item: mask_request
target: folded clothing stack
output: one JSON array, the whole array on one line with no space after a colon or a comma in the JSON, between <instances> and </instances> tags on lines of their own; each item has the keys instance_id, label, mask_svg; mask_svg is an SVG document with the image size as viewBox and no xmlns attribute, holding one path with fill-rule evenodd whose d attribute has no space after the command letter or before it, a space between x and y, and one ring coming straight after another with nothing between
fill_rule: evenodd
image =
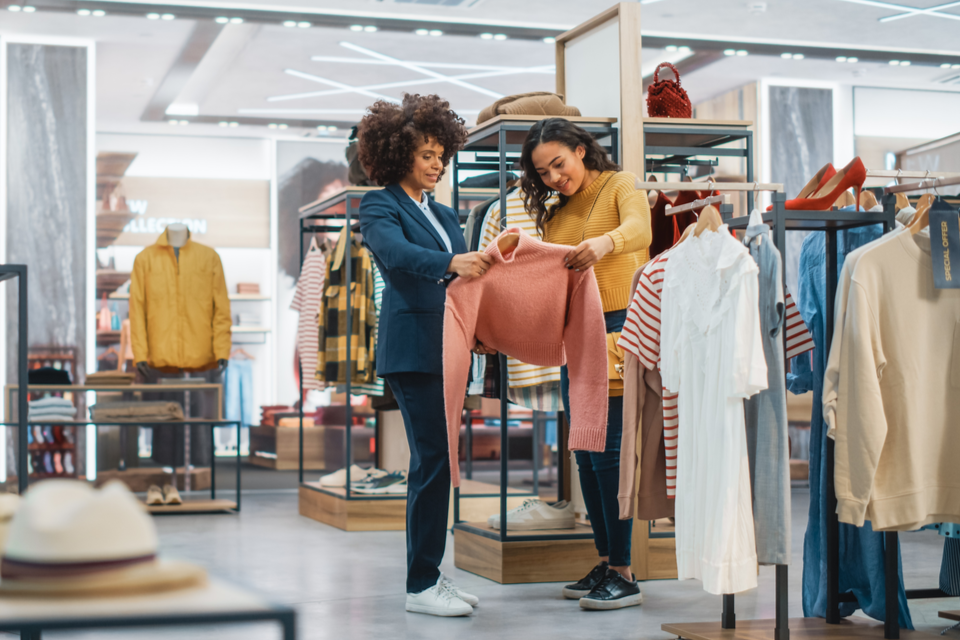
<instances>
[{"instance_id":1,"label":"folded clothing stack","mask_svg":"<svg viewBox=\"0 0 960 640\"><path fill-rule=\"evenodd\" d=\"M121 402L103 402L95 404L90 408L91 418L98 422L113 420L152 420L165 421L184 420L184 415L182 407L179 403L170 401L133 401Z\"/></svg>"},{"instance_id":2,"label":"folded clothing stack","mask_svg":"<svg viewBox=\"0 0 960 640\"><path fill-rule=\"evenodd\" d=\"M59 397L47 397L42 399L31 401L28 404L28 419L30 422L53 423L74 421L77 411L72 401Z\"/></svg>"},{"instance_id":3,"label":"folded clothing stack","mask_svg":"<svg viewBox=\"0 0 960 640\"><path fill-rule=\"evenodd\" d=\"M135 373L127 373L120 371L101 371L87 374L85 381L88 386L120 386L131 385L135 378Z\"/></svg>"},{"instance_id":4,"label":"folded clothing stack","mask_svg":"<svg viewBox=\"0 0 960 640\"><path fill-rule=\"evenodd\" d=\"M260 288L258 283L237 283L237 293L247 295L260 295Z\"/></svg>"},{"instance_id":5,"label":"folded clothing stack","mask_svg":"<svg viewBox=\"0 0 960 640\"><path fill-rule=\"evenodd\" d=\"M261 413L260 426L278 426L277 419L275 414L282 413L299 415L296 408L288 405L266 405L261 407Z\"/></svg>"}]
</instances>

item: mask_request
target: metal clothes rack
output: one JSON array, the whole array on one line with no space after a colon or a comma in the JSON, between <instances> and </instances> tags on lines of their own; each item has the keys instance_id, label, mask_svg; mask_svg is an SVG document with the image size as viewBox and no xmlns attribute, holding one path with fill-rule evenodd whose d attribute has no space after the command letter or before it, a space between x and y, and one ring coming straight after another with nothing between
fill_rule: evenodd
<instances>
[{"instance_id":1,"label":"metal clothes rack","mask_svg":"<svg viewBox=\"0 0 960 640\"><path fill-rule=\"evenodd\" d=\"M533 116L509 116L501 115L476 127L469 132L467 144L453 159L453 208L458 211L461 194L474 191L459 188L459 171L464 170L499 171L499 189L491 195L498 195L501 203L501 230L506 226L507 174L510 165L518 159L524 139L532 126L544 118ZM459 521L460 505L460 490L456 488L454 498L454 531L463 530L502 542L576 540L592 538L592 533L508 535L507 518L509 449L508 422L508 377L506 356L501 353L500 358L500 472L499 511L501 527L498 534ZM565 117L591 134L608 150L614 162L619 162L619 129L615 126L616 118ZM558 464L563 465L562 419L557 415L558 440L561 444ZM475 153L473 161L460 160L463 153ZM558 472L558 482L562 492L562 472ZM534 456L539 455L534 446ZM538 474L536 467L534 473L535 479Z\"/></svg>"},{"instance_id":2,"label":"metal clothes rack","mask_svg":"<svg viewBox=\"0 0 960 640\"><path fill-rule=\"evenodd\" d=\"M367 192L380 189L376 187L362 187L350 186L333 195L301 207L299 223L300 229L299 242L301 268L305 257L304 240L314 233L346 233L346 251L350 251L353 233L359 231L359 208L361 199ZM299 479L301 488L328 494L350 501L359 500L406 500L406 494L368 495L351 495L352 438L351 434L353 411L351 402L352 376L347 374L345 384L345 452L344 467L346 475L343 495L322 487L317 484L304 482L303 372L301 367L299 381ZM353 279L351 255L346 252L344 263L345 285L349 291ZM346 327L352 327L352 305L346 305ZM346 361L351 361L351 340L346 340ZM375 434L379 452L379 411ZM342 204L343 211L331 211ZM343 220L342 225L332 223Z\"/></svg>"},{"instance_id":3,"label":"metal clothes rack","mask_svg":"<svg viewBox=\"0 0 960 640\"><path fill-rule=\"evenodd\" d=\"M17 402L18 410L16 426L18 435L17 467L18 493L22 495L27 490L29 482L28 463L28 416L28 310L27 287L27 265L5 264L0 266L0 281L18 278L18 385ZM0 433L5 438L6 433Z\"/></svg>"}]
</instances>

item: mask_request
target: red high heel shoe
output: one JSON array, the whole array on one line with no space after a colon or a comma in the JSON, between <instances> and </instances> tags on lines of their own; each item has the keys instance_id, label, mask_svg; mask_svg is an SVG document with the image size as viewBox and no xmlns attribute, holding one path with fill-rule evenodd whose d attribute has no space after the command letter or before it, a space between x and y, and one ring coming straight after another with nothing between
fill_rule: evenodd
<instances>
[{"instance_id":1,"label":"red high heel shoe","mask_svg":"<svg viewBox=\"0 0 960 640\"><path fill-rule=\"evenodd\" d=\"M795 199L805 198L811 195L820 189L832 178L836 175L836 171L832 163L828 163L818 171L815 175L800 191ZM773 206L769 205L766 211L771 211Z\"/></svg>"},{"instance_id":2,"label":"red high heel shoe","mask_svg":"<svg viewBox=\"0 0 960 640\"><path fill-rule=\"evenodd\" d=\"M862 186L866 179L866 170L860 158L856 157L813 194L808 197L800 197L785 202L785 209L792 210L825 211L830 209L844 191L854 187L856 200L858 203Z\"/></svg>"}]
</instances>

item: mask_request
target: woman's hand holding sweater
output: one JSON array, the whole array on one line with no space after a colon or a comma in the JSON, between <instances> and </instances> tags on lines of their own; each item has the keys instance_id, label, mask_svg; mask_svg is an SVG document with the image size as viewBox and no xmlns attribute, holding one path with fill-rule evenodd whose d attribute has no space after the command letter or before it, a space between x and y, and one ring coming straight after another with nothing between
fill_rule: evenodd
<instances>
[{"instance_id":1,"label":"woman's hand holding sweater","mask_svg":"<svg viewBox=\"0 0 960 640\"><path fill-rule=\"evenodd\" d=\"M454 255L450 262L447 271L449 273L453 273L466 280L482 277L494 262L493 258L485 253L479 252L470 252L468 253Z\"/></svg>"},{"instance_id":2,"label":"woman's hand holding sweater","mask_svg":"<svg viewBox=\"0 0 960 640\"><path fill-rule=\"evenodd\" d=\"M581 271L591 267L598 263L601 259L614 250L614 240L607 235L603 235L598 237L583 241L572 250L565 258L565 266L569 269L573 269L577 271Z\"/></svg>"}]
</instances>

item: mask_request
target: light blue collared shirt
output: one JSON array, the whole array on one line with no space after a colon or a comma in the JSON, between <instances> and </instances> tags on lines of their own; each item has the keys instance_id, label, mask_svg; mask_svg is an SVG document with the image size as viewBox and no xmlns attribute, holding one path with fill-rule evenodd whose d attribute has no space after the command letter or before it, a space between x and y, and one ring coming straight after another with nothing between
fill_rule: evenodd
<instances>
[{"instance_id":1,"label":"light blue collared shirt","mask_svg":"<svg viewBox=\"0 0 960 640\"><path fill-rule=\"evenodd\" d=\"M423 193L421 202L412 197L411 198L417 205L431 224L437 231L444 243L448 252L452 252L452 245L449 236L439 220L429 206L429 201L425 193Z\"/></svg>"}]
</instances>

